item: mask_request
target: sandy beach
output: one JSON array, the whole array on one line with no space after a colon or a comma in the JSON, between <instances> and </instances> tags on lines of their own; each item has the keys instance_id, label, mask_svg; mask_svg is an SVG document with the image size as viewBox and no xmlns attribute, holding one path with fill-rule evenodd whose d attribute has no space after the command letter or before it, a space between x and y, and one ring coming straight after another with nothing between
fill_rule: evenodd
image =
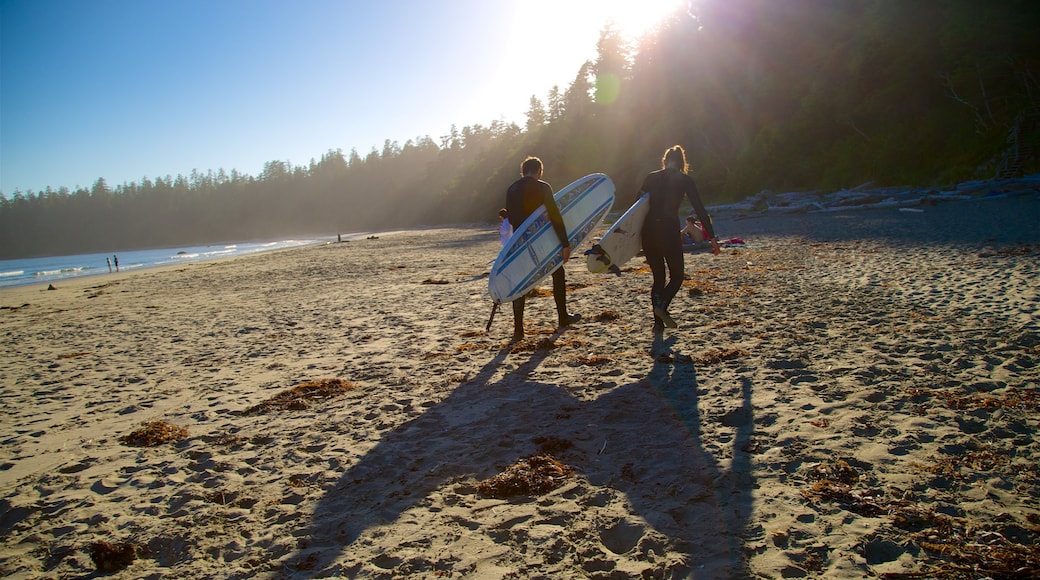
<instances>
[{"instance_id":1,"label":"sandy beach","mask_svg":"<svg viewBox=\"0 0 1040 580\"><path fill-rule=\"evenodd\" d=\"M422 230L207 263L0 291L2 415L0 425L0 575L10 578L302 578L335 576L373 578L1025 578L1040 575L1040 197L1034 194L999 200L950 202L908 211L889 209L781 215L717 214L716 231L745 245L686 254L687 281L671 309L680 327L654 337L649 302L650 275L641 258L628 262L621 276L590 274L578 258L567 264L568 302L584 319L559 333L548 279L527 306L527 339L512 346L510 308L500 310L488 332L487 271L500 246L495 226ZM494 493L492 482L525 465L547 485L527 493Z\"/></svg>"}]
</instances>

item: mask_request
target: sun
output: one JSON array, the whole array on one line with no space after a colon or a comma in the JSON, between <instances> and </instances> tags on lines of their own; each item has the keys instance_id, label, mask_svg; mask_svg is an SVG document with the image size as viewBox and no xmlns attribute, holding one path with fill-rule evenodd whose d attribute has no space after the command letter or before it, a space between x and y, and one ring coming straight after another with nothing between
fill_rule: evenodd
<instances>
[{"instance_id":1,"label":"sun","mask_svg":"<svg viewBox=\"0 0 1040 580\"><path fill-rule=\"evenodd\" d=\"M590 15L598 12L603 15L603 23L613 23L614 27L629 41L637 40L658 25L667 16L678 10L686 4L685 0L600 0L595 2L581 3L588 5Z\"/></svg>"},{"instance_id":2,"label":"sun","mask_svg":"<svg viewBox=\"0 0 1040 580\"><path fill-rule=\"evenodd\" d=\"M566 36L575 41L584 36L580 30L597 35L609 22L626 40L635 41L654 28L667 16L685 7L691 0L516 0L515 7L517 17L522 19L525 24L555 31L561 29L572 31ZM552 34L549 41L555 43L564 43L568 40Z\"/></svg>"}]
</instances>

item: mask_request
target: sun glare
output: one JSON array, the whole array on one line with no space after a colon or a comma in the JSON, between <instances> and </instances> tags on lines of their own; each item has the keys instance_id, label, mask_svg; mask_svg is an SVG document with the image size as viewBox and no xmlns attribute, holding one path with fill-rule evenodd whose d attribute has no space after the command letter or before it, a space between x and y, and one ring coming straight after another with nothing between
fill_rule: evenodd
<instances>
[{"instance_id":1,"label":"sun glare","mask_svg":"<svg viewBox=\"0 0 1040 580\"><path fill-rule=\"evenodd\" d=\"M636 40L644 34L654 28L666 16L679 9L684 4L683 0L601 0L596 2L589 3L589 15L598 12L604 15L603 22L612 21L616 27L627 40Z\"/></svg>"}]
</instances>

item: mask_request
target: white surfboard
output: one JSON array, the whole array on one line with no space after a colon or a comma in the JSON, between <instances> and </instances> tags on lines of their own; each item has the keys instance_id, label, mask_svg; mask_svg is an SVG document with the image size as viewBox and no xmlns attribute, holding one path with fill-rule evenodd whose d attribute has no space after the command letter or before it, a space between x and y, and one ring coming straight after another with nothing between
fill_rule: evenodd
<instances>
[{"instance_id":1,"label":"white surfboard","mask_svg":"<svg viewBox=\"0 0 1040 580\"><path fill-rule=\"evenodd\" d=\"M620 267L632 258L636 256L641 248L641 233L645 219L649 210L648 193L644 193L607 231L597 244L585 252L588 270L593 273L601 273L607 271L620 275Z\"/></svg>"},{"instance_id":2,"label":"white surfboard","mask_svg":"<svg viewBox=\"0 0 1040 580\"><path fill-rule=\"evenodd\" d=\"M489 275L489 293L496 304L510 302L522 296L563 264L562 246L543 206L538 209L521 224L514 227L514 234L503 247L495 260ZM577 248L600 223L613 204L615 187L610 178L603 174L591 174L575 181L557 192L554 197L562 215L573 255L577 253Z\"/></svg>"}]
</instances>

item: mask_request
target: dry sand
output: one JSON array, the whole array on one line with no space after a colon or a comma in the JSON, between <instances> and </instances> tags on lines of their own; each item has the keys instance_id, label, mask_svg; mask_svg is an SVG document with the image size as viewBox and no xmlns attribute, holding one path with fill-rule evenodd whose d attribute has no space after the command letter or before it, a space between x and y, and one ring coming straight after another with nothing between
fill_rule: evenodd
<instances>
[{"instance_id":1,"label":"dry sand","mask_svg":"<svg viewBox=\"0 0 1040 580\"><path fill-rule=\"evenodd\" d=\"M0 291L2 418L0 466L0 574L11 578L91 577L98 541L128 547L129 567L115 562L113 578L307 578L316 576L458 578L852 578L924 571L923 577L1001 577L998 567L956 575L974 564L1007 567L1022 578L1036 575L1040 520L1039 367L1040 199L1034 195L996 201L950 203L912 212L888 210L754 217L716 215L720 235L745 239L747 247L687 254L688 283L672 307L681 327L656 338L651 331L647 271L634 259L621 277L593 275L576 259L567 268L570 307L585 318L566 332L556 332L554 302L548 297L528 300L528 339L510 349L511 312L504 308L487 334L486 272L499 247L494 227L428 230L170 269L63 282L50 292L38 286ZM494 498L481 483L540 451L558 459L555 490ZM281 392L313 381L345 391L280 409L254 409ZM184 439L149 447L132 446L123 439L152 420L187 430Z\"/></svg>"}]
</instances>

